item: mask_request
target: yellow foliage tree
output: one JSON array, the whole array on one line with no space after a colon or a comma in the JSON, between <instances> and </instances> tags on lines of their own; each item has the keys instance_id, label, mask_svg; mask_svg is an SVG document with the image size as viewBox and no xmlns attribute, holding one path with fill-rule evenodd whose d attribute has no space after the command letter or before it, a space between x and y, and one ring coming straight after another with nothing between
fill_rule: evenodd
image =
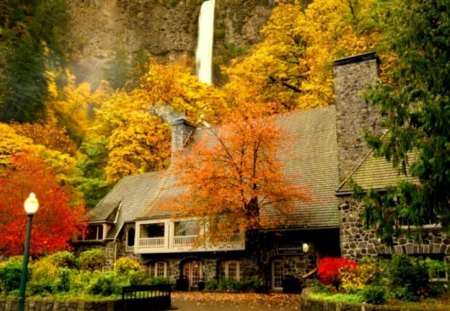
<instances>
[{"instance_id":1,"label":"yellow foliage tree","mask_svg":"<svg viewBox=\"0 0 450 311\"><path fill-rule=\"evenodd\" d=\"M149 113L149 104L137 96L129 95L124 91L120 91L114 95L111 99L103 103L101 107L97 112L97 116L96 123L92 130L98 134L104 136L107 140L108 157L105 170L108 182L113 183L122 177L128 175L142 173L146 171L157 170L167 166L170 153L170 130L168 124L165 124L162 119Z\"/></svg>"},{"instance_id":2,"label":"yellow foliage tree","mask_svg":"<svg viewBox=\"0 0 450 311\"><path fill-rule=\"evenodd\" d=\"M0 122L0 169L7 167L11 164L11 156L17 154L23 153L27 153L33 150L33 141L26 137L20 135L10 126L6 124Z\"/></svg>"},{"instance_id":3,"label":"yellow foliage tree","mask_svg":"<svg viewBox=\"0 0 450 311\"><path fill-rule=\"evenodd\" d=\"M77 85L75 81L75 77L69 72L66 74L68 78L68 82L62 89L58 89L56 82L56 75L52 72L48 72L49 80L49 99L47 103L49 110L47 119L51 119L53 114L60 124L66 128L71 137L77 140L82 140L92 122L93 116L90 112L102 102L108 99L113 93L112 89L106 81L102 82L95 92L91 92L91 87L88 83L84 82Z\"/></svg>"},{"instance_id":4,"label":"yellow foliage tree","mask_svg":"<svg viewBox=\"0 0 450 311\"><path fill-rule=\"evenodd\" d=\"M301 6L300 1L279 1L278 5L274 8L269 22L262 30L264 40L253 48L249 55L236 60L229 68L224 68L225 73L230 77L230 81L224 88L231 99L244 90L250 88L255 89L256 99L262 105L271 113L276 113L298 109L332 104L334 100L331 64L334 59L370 50L378 40L378 34L369 27L369 11L372 1L354 0L341 1L337 0L315 0L305 8Z\"/></svg>"},{"instance_id":5,"label":"yellow foliage tree","mask_svg":"<svg viewBox=\"0 0 450 311\"><path fill-rule=\"evenodd\" d=\"M201 82L192 74L187 66L180 63L163 64L156 62L151 62L149 66L148 72L142 77L140 86L135 94L148 104L148 106L156 111L167 109L176 115L183 115L195 123L201 120L205 120L212 121L217 119L223 111L226 106L224 99L219 90Z\"/></svg>"}]
</instances>

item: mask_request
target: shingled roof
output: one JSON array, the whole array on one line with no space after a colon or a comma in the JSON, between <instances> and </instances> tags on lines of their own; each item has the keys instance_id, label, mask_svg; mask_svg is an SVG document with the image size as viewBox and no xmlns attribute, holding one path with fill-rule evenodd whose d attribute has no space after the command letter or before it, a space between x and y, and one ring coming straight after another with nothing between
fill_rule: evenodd
<instances>
[{"instance_id":1,"label":"shingled roof","mask_svg":"<svg viewBox=\"0 0 450 311\"><path fill-rule=\"evenodd\" d=\"M285 148L277 155L284 165L286 177L295 184L308 186L311 200L307 202L298 202L297 208L289 215L290 223L285 227L308 228L337 228L339 224L337 201L335 190L338 184L337 147L335 121L335 106L331 106L323 108L316 108L282 115L277 118L277 123L289 139L285 141L289 148ZM163 207L163 203L177 196L182 191L186 190L176 184L176 174L170 169L164 172L155 172L122 178L97 206L91 211L90 222L114 222L114 226L108 234L108 239L115 238L124 223L139 220L168 218L172 216L170 211ZM273 217L268 210L262 210L261 215ZM204 135L204 130L197 130L197 135Z\"/></svg>"},{"instance_id":2,"label":"shingled roof","mask_svg":"<svg viewBox=\"0 0 450 311\"><path fill-rule=\"evenodd\" d=\"M160 172L152 172L139 175L123 177L113 188L97 205L90 213L89 223L102 222L113 223L114 225L108 234L107 239L114 239L125 222L133 222L140 213L147 207L152 197L157 193L160 186L164 180L164 173Z\"/></svg>"},{"instance_id":3,"label":"shingled roof","mask_svg":"<svg viewBox=\"0 0 450 311\"><path fill-rule=\"evenodd\" d=\"M383 190L395 186L398 182L405 181L415 183L417 179L409 175L405 175L399 172L399 170L394 167L392 163L388 161L383 157L376 157L374 152L370 152L355 169L339 186L336 192L337 195L345 195L353 193L353 186L354 182L365 190L371 189L376 190ZM409 155L410 160L414 160L416 157L415 153Z\"/></svg>"},{"instance_id":4,"label":"shingled roof","mask_svg":"<svg viewBox=\"0 0 450 311\"><path fill-rule=\"evenodd\" d=\"M312 199L308 202L298 202L297 208L289 216L290 226L308 228L337 228L339 224L337 205L337 200L334 194L338 183L337 150L335 119L335 106L311 109L282 115L277 118L277 123L288 138L285 142L290 146L279 153L278 157L284 165L286 177L294 184L309 186L309 194ZM176 187L176 177L169 170L166 174L164 181L160 186L157 193L155 191L145 212L138 217L139 220L161 218L167 218L171 216L169 211L163 207L164 203L173 198L184 188ZM271 212L262 210L261 215L266 216ZM195 135L204 135L201 130Z\"/></svg>"}]
</instances>

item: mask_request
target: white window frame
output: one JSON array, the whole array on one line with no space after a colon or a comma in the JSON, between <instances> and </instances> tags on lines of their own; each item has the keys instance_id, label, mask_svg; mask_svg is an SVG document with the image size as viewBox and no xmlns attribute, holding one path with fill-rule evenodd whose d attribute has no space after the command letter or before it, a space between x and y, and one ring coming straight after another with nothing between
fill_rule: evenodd
<instances>
[{"instance_id":1,"label":"white window frame","mask_svg":"<svg viewBox=\"0 0 450 311\"><path fill-rule=\"evenodd\" d=\"M241 279L241 265L240 261L236 260L228 260L230 261L225 261L223 262L223 266L224 278L227 280L233 280L240 281ZM231 264L236 264L236 269L235 273L237 273L231 277L230 276L230 269L229 269Z\"/></svg>"},{"instance_id":2,"label":"white window frame","mask_svg":"<svg viewBox=\"0 0 450 311\"><path fill-rule=\"evenodd\" d=\"M167 262L165 261L156 261L158 262L154 262L151 267L152 267L152 273L151 277L161 277L166 278L167 276ZM159 271L160 273L162 269L162 275L159 275Z\"/></svg>"},{"instance_id":3,"label":"white window frame","mask_svg":"<svg viewBox=\"0 0 450 311\"><path fill-rule=\"evenodd\" d=\"M282 290L282 282L285 275L284 266L284 260L280 259L276 259L272 261L271 268L271 281L272 289L275 290ZM278 282L276 273L276 269L275 269L278 264L282 265L281 266L282 271L281 273L281 277L279 281L279 284L277 284Z\"/></svg>"}]
</instances>

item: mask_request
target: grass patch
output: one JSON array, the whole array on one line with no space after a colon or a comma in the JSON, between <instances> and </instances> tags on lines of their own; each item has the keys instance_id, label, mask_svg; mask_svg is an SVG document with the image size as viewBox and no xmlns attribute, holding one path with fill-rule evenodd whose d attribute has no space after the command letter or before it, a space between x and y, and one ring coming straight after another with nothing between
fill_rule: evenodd
<instances>
[{"instance_id":1,"label":"grass patch","mask_svg":"<svg viewBox=\"0 0 450 311\"><path fill-rule=\"evenodd\" d=\"M364 302L364 298L360 295L356 294L347 294L339 293L335 294L323 293L311 293L310 292L309 297L313 299L329 301L337 302L354 303L360 303Z\"/></svg>"}]
</instances>

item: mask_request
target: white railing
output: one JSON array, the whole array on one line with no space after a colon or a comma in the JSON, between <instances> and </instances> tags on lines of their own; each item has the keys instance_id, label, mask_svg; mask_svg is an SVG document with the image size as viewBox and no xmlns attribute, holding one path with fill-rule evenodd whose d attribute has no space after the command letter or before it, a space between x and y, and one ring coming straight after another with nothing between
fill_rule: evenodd
<instances>
[{"instance_id":1,"label":"white railing","mask_svg":"<svg viewBox=\"0 0 450 311\"><path fill-rule=\"evenodd\" d=\"M155 238L140 238L139 241L139 247L157 248L165 246L164 245L164 237L159 237Z\"/></svg>"},{"instance_id":2,"label":"white railing","mask_svg":"<svg viewBox=\"0 0 450 311\"><path fill-rule=\"evenodd\" d=\"M184 246L189 246L193 245L194 241L196 240L198 236L196 235L192 235L188 236L175 236L173 239L173 244L175 247Z\"/></svg>"}]
</instances>

